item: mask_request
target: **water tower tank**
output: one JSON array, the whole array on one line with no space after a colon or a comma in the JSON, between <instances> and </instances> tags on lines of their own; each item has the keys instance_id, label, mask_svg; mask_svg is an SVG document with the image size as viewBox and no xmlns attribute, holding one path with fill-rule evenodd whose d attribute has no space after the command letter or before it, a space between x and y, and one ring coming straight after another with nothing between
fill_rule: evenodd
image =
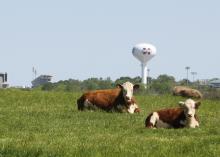
<instances>
[{"instance_id":1,"label":"water tower tank","mask_svg":"<svg viewBox=\"0 0 220 157\"><path fill-rule=\"evenodd\" d=\"M147 62L156 55L156 47L151 44L147 43L140 43L142 44L138 44L133 47L132 53L134 57L138 59L141 63L142 71L142 83L146 85L147 83Z\"/></svg>"}]
</instances>

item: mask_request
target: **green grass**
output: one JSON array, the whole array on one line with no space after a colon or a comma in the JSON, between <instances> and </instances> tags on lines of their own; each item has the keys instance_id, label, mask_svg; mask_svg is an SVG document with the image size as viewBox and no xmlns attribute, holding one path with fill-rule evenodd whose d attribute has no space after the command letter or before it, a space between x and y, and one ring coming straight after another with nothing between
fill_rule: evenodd
<instances>
[{"instance_id":1,"label":"green grass","mask_svg":"<svg viewBox=\"0 0 220 157\"><path fill-rule=\"evenodd\" d=\"M91 111L81 112L77 111L75 102L81 93L44 92L37 91L0 90L0 157L9 157L14 156L25 157L52 156L56 157L73 156L91 157L100 156L110 156L114 157L119 156L134 156L183 157L195 156L214 157L220 156L220 102L211 100L203 100L201 107L198 111L200 119L200 128L192 129L145 129L144 124L145 118L151 111L163 108L176 106L177 102L184 99L168 95L164 96L136 96L137 100L142 111L141 113L132 115L125 113L108 113L100 111L92 112Z\"/></svg>"}]
</instances>

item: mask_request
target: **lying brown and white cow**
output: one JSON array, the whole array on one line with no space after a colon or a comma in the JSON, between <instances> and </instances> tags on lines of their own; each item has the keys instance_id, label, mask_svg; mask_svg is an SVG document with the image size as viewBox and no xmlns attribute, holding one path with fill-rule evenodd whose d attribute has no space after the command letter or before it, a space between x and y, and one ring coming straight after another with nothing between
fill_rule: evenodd
<instances>
[{"instance_id":1,"label":"lying brown and white cow","mask_svg":"<svg viewBox=\"0 0 220 157\"><path fill-rule=\"evenodd\" d=\"M149 128L181 128L185 127L192 128L199 127L199 123L198 118L195 113L201 103L199 102L195 102L195 101L191 99L188 99L184 102L179 102L180 107L167 109L160 110L152 113L147 117L145 122L145 126Z\"/></svg>"},{"instance_id":2,"label":"lying brown and white cow","mask_svg":"<svg viewBox=\"0 0 220 157\"><path fill-rule=\"evenodd\" d=\"M173 95L181 96L191 98L196 98L201 99L203 97L200 91L199 91L195 89L183 86L175 86L173 89Z\"/></svg>"},{"instance_id":3,"label":"lying brown and white cow","mask_svg":"<svg viewBox=\"0 0 220 157\"><path fill-rule=\"evenodd\" d=\"M133 84L129 82L125 82L125 83L121 85L119 84L116 86L119 88L112 89L100 90L90 91L86 93L85 93L77 100L78 110L84 110L85 108L92 109L99 108L108 111L114 110L116 111L123 112L123 110L124 110L129 113L140 112L140 110L137 105L135 100L133 97L133 91L139 88L139 85L133 85Z\"/></svg>"}]
</instances>

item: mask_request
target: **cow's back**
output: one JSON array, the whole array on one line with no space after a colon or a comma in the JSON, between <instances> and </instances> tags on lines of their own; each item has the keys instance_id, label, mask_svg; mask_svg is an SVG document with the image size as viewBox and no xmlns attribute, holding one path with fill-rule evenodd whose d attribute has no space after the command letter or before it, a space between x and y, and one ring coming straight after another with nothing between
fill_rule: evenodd
<instances>
[{"instance_id":1,"label":"cow's back","mask_svg":"<svg viewBox=\"0 0 220 157\"><path fill-rule=\"evenodd\" d=\"M203 97L200 91L199 91L195 89L183 86L175 86L173 89L173 95L176 95L191 98L189 97L193 98L197 98L201 99Z\"/></svg>"},{"instance_id":2,"label":"cow's back","mask_svg":"<svg viewBox=\"0 0 220 157\"><path fill-rule=\"evenodd\" d=\"M187 90L187 87L183 86L175 86L173 89L173 95L181 95L181 92Z\"/></svg>"},{"instance_id":3,"label":"cow's back","mask_svg":"<svg viewBox=\"0 0 220 157\"><path fill-rule=\"evenodd\" d=\"M156 120L156 122L155 126L157 126L157 124L159 121L163 123L172 128L179 128L184 127L184 125L180 123L186 119L186 118L184 114L184 111L180 108L173 108L169 109L163 109L152 113L147 117L145 122L145 126L149 128L153 127L153 124L149 121L151 121L151 117L155 115L156 112L156 116L157 114L159 119Z\"/></svg>"},{"instance_id":4,"label":"cow's back","mask_svg":"<svg viewBox=\"0 0 220 157\"><path fill-rule=\"evenodd\" d=\"M182 115L183 114L183 110L180 108L173 108L169 109L163 109L156 112L158 113L160 118L163 118L163 121L168 122L174 121L175 120L179 118L181 114Z\"/></svg>"},{"instance_id":5,"label":"cow's back","mask_svg":"<svg viewBox=\"0 0 220 157\"><path fill-rule=\"evenodd\" d=\"M117 88L116 89L100 90L90 91L85 93L79 98L77 102L78 104L78 109L82 107L80 106L83 106L85 101L87 101L93 105L94 105L99 108L101 108L107 110L108 110L112 108L123 99L121 91L121 89Z\"/></svg>"}]
</instances>

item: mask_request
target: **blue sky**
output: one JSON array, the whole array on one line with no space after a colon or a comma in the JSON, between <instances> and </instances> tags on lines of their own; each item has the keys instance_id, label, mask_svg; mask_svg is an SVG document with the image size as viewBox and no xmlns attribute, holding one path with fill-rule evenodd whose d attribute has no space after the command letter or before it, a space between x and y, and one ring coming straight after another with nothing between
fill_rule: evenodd
<instances>
[{"instance_id":1,"label":"blue sky","mask_svg":"<svg viewBox=\"0 0 220 157\"><path fill-rule=\"evenodd\" d=\"M71 78L83 80L92 77L111 77L113 80L121 76L128 76L132 77L139 76L141 71L140 64L132 55L131 51L133 46L139 43L145 42L154 44L157 48L157 54L148 64L151 76L156 77L161 74L166 74L174 76L178 80L182 79L186 77L186 72L185 67L190 66L191 70L198 73L195 79L208 79L216 77L220 77L220 30L220 1L216 0L186 0L182 1L170 0L156 0L152 1L144 0L137 0L133 1L123 0L113 0L109 1L99 0L88 1L82 0L78 1L72 0L36 0L38 1L22 0L18 1L17 0L0 1L0 72L8 72L10 85L29 85L33 78L32 71L33 65L37 70L37 74L48 74L53 75L53 81L64 80Z\"/></svg>"}]
</instances>

